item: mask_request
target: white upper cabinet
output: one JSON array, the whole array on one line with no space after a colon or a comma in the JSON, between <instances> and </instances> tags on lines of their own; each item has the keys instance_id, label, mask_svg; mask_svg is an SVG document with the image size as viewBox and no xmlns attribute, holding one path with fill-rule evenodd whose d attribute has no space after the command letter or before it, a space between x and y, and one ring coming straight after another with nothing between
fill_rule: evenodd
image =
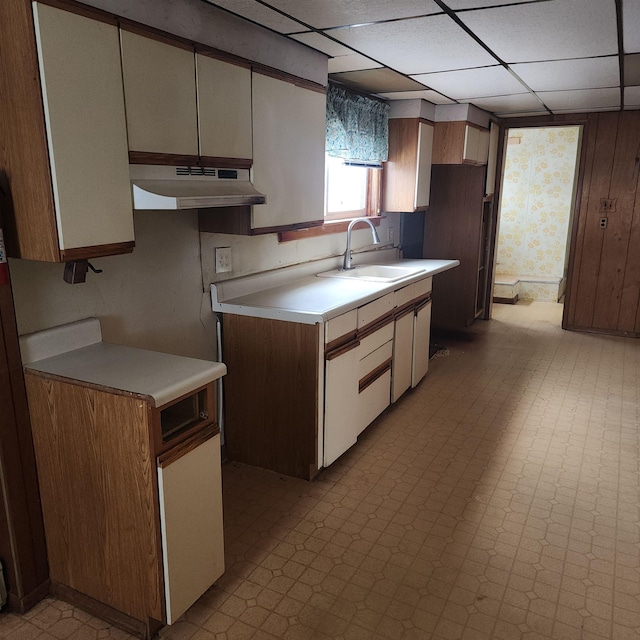
<instances>
[{"instance_id":1,"label":"white upper cabinet","mask_svg":"<svg viewBox=\"0 0 640 640\"><path fill-rule=\"evenodd\" d=\"M122 55L122 64L129 146L129 151L198 156L198 136L195 73L195 55L193 50L140 35L123 29L121 33Z\"/></svg>"},{"instance_id":2,"label":"white upper cabinet","mask_svg":"<svg viewBox=\"0 0 640 640\"><path fill-rule=\"evenodd\" d=\"M200 155L208 157L235 158L251 160L252 156L251 74L250 68L232 64L197 53L196 59L198 120Z\"/></svg>"},{"instance_id":3,"label":"white upper cabinet","mask_svg":"<svg viewBox=\"0 0 640 640\"><path fill-rule=\"evenodd\" d=\"M288 82L254 72L252 76L253 126L253 182L256 188L267 196L266 204L253 207L252 225L254 229L294 225L324 220L324 163L326 100L324 93L300 87Z\"/></svg>"},{"instance_id":4,"label":"white upper cabinet","mask_svg":"<svg viewBox=\"0 0 640 640\"><path fill-rule=\"evenodd\" d=\"M128 156L119 41L117 26L35 2L33 9L53 192L60 250L93 247L93 255L102 255L97 246L130 242L134 239L132 205L128 169Z\"/></svg>"}]
</instances>

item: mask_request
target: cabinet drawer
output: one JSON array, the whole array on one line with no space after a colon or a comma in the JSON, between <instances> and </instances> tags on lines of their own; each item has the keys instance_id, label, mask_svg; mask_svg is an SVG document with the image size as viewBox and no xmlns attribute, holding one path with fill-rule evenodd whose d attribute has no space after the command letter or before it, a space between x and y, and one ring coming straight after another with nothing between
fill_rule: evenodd
<instances>
[{"instance_id":1,"label":"cabinet drawer","mask_svg":"<svg viewBox=\"0 0 640 640\"><path fill-rule=\"evenodd\" d=\"M329 320L325 325L325 344L328 344L341 337L355 332L357 327L357 309L353 309L353 310Z\"/></svg>"},{"instance_id":2,"label":"cabinet drawer","mask_svg":"<svg viewBox=\"0 0 640 640\"><path fill-rule=\"evenodd\" d=\"M393 339L394 331L394 323L390 321L390 323L366 337L361 339L359 349L360 359L364 358L385 343Z\"/></svg>"},{"instance_id":3,"label":"cabinet drawer","mask_svg":"<svg viewBox=\"0 0 640 640\"><path fill-rule=\"evenodd\" d=\"M393 350L393 339L390 340L368 354L364 357L360 359L359 366L359 377L360 381L377 368L392 358ZM393 325L390 325L391 329L391 338L393 338Z\"/></svg>"},{"instance_id":4,"label":"cabinet drawer","mask_svg":"<svg viewBox=\"0 0 640 640\"><path fill-rule=\"evenodd\" d=\"M414 288L415 298L421 297L432 291L432 277L429 277L414 283Z\"/></svg>"},{"instance_id":5,"label":"cabinet drawer","mask_svg":"<svg viewBox=\"0 0 640 640\"><path fill-rule=\"evenodd\" d=\"M393 295L394 297L394 306L396 309L401 307L417 297L415 291L415 284L411 284L400 289L395 291Z\"/></svg>"},{"instance_id":6,"label":"cabinet drawer","mask_svg":"<svg viewBox=\"0 0 640 640\"><path fill-rule=\"evenodd\" d=\"M392 310L394 305L394 293L390 293L369 303L357 309L357 327L360 329L370 324L377 319Z\"/></svg>"},{"instance_id":7,"label":"cabinet drawer","mask_svg":"<svg viewBox=\"0 0 640 640\"><path fill-rule=\"evenodd\" d=\"M358 420L359 418L358 428L359 434L389 406L390 400L391 371L389 369L379 378L360 393L358 400Z\"/></svg>"}]
</instances>

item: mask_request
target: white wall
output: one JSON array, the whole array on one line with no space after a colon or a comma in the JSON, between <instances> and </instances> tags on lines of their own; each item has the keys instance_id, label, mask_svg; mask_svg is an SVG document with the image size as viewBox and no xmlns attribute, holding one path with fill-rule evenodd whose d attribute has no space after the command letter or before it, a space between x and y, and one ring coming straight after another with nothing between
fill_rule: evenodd
<instances>
[{"instance_id":1,"label":"white wall","mask_svg":"<svg viewBox=\"0 0 640 640\"><path fill-rule=\"evenodd\" d=\"M314 238L279 243L276 233L260 236L236 236L225 234L201 233L203 277L203 285L206 289L210 283L301 263L344 254L347 234L343 232ZM378 228L381 243L380 247L391 244L397 245L400 233L400 214L391 214L383 220ZM354 253L372 248L372 236L370 228L362 222L362 229L358 227L352 231L352 248ZM233 273L215 274L215 247L231 247L232 251Z\"/></svg>"},{"instance_id":2,"label":"white wall","mask_svg":"<svg viewBox=\"0 0 640 640\"><path fill-rule=\"evenodd\" d=\"M209 296L202 289L199 237L196 212L135 212L136 245L133 254L100 258L90 261L95 267L104 270L99 275L89 272L85 283L70 285L62 280L64 265L21 260L10 260L10 267L19 333L24 334L87 317L97 316L101 319L104 340L193 357L213 359L215 355L214 338L214 321Z\"/></svg>"}]
</instances>

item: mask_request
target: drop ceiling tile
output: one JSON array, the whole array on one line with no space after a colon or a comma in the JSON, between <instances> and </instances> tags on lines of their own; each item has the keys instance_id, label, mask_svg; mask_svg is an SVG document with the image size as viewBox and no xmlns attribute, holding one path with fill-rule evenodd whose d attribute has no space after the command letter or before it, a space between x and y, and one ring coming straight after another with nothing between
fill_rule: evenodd
<instances>
[{"instance_id":1,"label":"drop ceiling tile","mask_svg":"<svg viewBox=\"0 0 640 640\"><path fill-rule=\"evenodd\" d=\"M508 63L564 59L617 54L617 35L615 5L614 1L555 0L551 2L523 4L459 13L459 17L491 50Z\"/></svg>"},{"instance_id":2,"label":"drop ceiling tile","mask_svg":"<svg viewBox=\"0 0 640 640\"><path fill-rule=\"evenodd\" d=\"M349 55L333 57L328 60L328 73L335 73L373 69L382 67L382 65L366 57L359 54L351 54Z\"/></svg>"},{"instance_id":3,"label":"drop ceiling tile","mask_svg":"<svg viewBox=\"0 0 640 640\"><path fill-rule=\"evenodd\" d=\"M447 6L453 10L476 9L512 4L516 4L520 2L529 2L532 0L446 0Z\"/></svg>"},{"instance_id":4,"label":"drop ceiling tile","mask_svg":"<svg viewBox=\"0 0 640 640\"><path fill-rule=\"evenodd\" d=\"M343 56L353 54L354 51L337 42L318 33L314 32L307 32L293 35L291 37L301 42L330 56Z\"/></svg>"},{"instance_id":5,"label":"drop ceiling tile","mask_svg":"<svg viewBox=\"0 0 640 640\"><path fill-rule=\"evenodd\" d=\"M368 70L331 74L330 78L353 88L371 93L419 90L424 89L423 85L387 68Z\"/></svg>"},{"instance_id":6,"label":"drop ceiling tile","mask_svg":"<svg viewBox=\"0 0 640 640\"><path fill-rule=\"evenodd\" d=\"M533 91L547 91L612 87L620 84L618 56L609 56L601 58L586 58L570 60L516 64L511 66L512 70L526 82Z\"/></svg>"},{"instance_id":7,"label":"drop ceiling tile","mask_svg":"<svg viewBox=\"0 0 640 640\"><path fill-rule=\"evenodd\" d=\"M632 87L626 87L624 90L624 98L625 108L634 107L640 106L640 86L636 86Z\"/></svg>"},{"instance_id":8,"label":"drop ceiling tile","mask_svg":"<svg viewBox=\"0 0 640 640\"><path fill-rule=\"evenodd\" d=\"M413 75L422 73L491 65L497 62L452 20L446 14L424 18L377 24L332 31L331 34L339 40L363 53L400 72Z\"/></svg>"},{"instance_id":9,"label":"drop ceiling tile","mask_svg":"<svg viewBox=\"0 0 640 640\"><path fill-rule=\"evenodd\" d=\"M521 94L481 98L463 101L469 102L482 109L495 113L505 113L516 112L537 111L545 109L538 99L531 93Z\"/></svg>"},{"instance_id":10,"label":"drop ceiling tile","mask_svg":"<svg viewBox=\"0 0 640 640\"><path fill-rule=\"evenodd\" d=\"M620 103L620 92L619 88L606 88L602 89L592 89L545 92L538 92L538 96L543 100L547 107L553 111L565 110L588 109L605 109L613 107L619 107Z\"/></svg>"},{"instance_id":11,"label":"drop ceiling tile","mask_svg":"<svg viewBox=\"0 0 640 640\"><path fill-rule=\"evenodd\" d=\"M435 104L452 104L454 101L432 90L425 90L421 91L403 91L383 93L377 94L381 97L388 100L400 100L423 99Z\"/></svg>"},{"instance_id":12,"label":"drop ceiling tile","mask_svg":"<svg viewBox=\"0 0 640 640\"><path fill-rule=\"evenodd\" d=\"M554 110L554 114L563 114L580 113L603 112L619 111L619 106L614 106L612 107L606 107L596 108L592 107L586 108L578 108L560 109Z\"/></svg>"},{"instance_id":13,"label":"drop ceiling tile","mask_svg":"<svg viewBox=\"0 0 640 640\"><path fill-rule=\"evenodd\" d=\"M416 80L449 97L457 100L528 92L527 88L522 85L517 79L502 66L487 67L411 76Z\"/></svg>"},{"instance_id":14,"label":"drop ceiling tile","mask_svg":"<svg viewBox=\"0 0 640 640\"><path fill-rule=\"evenodd\" d=\"M270 5L307 24L320 29L360 24L385 20L428 15L443 12L433 0L386 0L347 1L343 0L324 0L320 2L316 0L269 0Z\"/></svg>"},{"instance_id":15,"label":"drop ceiling tile","mask_svg":"<svg viewBox=\"0 0 640 640\"><path fill-rule=\"evenodd\" d=\"M630 54L624 56L624 84L627 86L635 86L640 85L640 54Z\"/></svg>"},{"instance_id":16,"label":"drop ceiling tile","mask_svg":"<svg viewBox=\"0 0 640 640\"><path fill-rule=\"evenodd\" d=\"M289 33L302 31L305 28L297 22L281 15L281 14L258 3L253 0L205 0L209 3L223 8L242 17L253 21L281 33Z\"/></svg>"},{"instance_id":17,"label":"drop ceiling tile","mask_svg":"<svg viewBox=\"0 0 640 640\"><path fill-rule=\"evenodd\" d=\"M628 1L622 3L623 11L623 47L625 53L636 53L640 52L640 4L636 1Z\"/></svg>"}]
</instances>

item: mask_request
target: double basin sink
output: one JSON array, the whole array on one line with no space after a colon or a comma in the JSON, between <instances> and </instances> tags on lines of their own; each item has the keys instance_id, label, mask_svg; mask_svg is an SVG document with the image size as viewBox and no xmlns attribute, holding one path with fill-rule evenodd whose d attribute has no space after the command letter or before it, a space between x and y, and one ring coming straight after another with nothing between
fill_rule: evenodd
<instances>
[{"instance_id":1,"label":"double basin sink","mask_svg":"<svg viewBox=\"0 0 640 640\"><path fill-rule=\"evenodd\" d=\"M317 274L318 277L326 277L341 278L364 281L390 283L410 277L425 270L422 268L400 267L387 265L360 265L348 270L340 269Z\"/></svg>"}]
</instances>

